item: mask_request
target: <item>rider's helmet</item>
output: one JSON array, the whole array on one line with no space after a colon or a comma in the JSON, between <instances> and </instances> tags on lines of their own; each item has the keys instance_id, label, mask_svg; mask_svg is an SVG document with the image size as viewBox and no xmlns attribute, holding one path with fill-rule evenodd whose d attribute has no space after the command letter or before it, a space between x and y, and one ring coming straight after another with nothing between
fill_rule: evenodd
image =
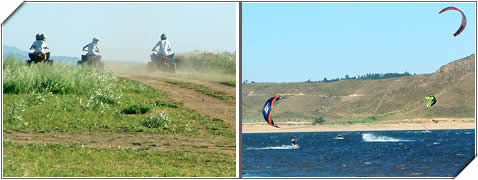
<instances>
[{"instance_id":1,"label":"rider's helmet","mask_svg":"<svg viewBox=\"0 0 478 180\"><path fill-rule=\"evenodd\" d=\"M47 36L43 34L40 35L40 40L41 40L45 41L47 38Z\"/></svg>"},{"instance_id":2,"label":"rider's helmet","mask_svg":"<svg viewBox=\"0 0 478 180\"><path fill-rule=\"evenodd\" d=\"M95 37L91 40L95 43L97 43L99 40Z\"/></svg>"},{"instance_id":3,"label":"rider's helmet","mask_svg":"<svg viewBox=\"0 0 478 180\"><path fill-rule=\"evenodd\" d=\"M161 40L166 40L167 38L165 34L161 34Z\"/></svg>"},{"instance_id":4,"label":"rider's helmet","mask_svg":"<svg viewBox=\"0 0 478 180\"><path fill-rule=\"evenodd\" d=\"M36 40L41 40L41 35L40 34L36 34L36 38L35 36Z\"/></svg>"}]
</instances>

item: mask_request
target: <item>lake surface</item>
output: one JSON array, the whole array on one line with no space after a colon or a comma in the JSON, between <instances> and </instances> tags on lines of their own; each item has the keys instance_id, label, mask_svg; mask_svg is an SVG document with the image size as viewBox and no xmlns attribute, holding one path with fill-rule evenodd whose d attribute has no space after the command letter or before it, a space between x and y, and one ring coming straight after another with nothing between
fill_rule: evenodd
<instances>
[{"instance_id":1,"label":"lake surface","mask_svg":"<svg viewBox=\"0 0 478 180\"><path fill-rule=\"evenodd\" d=\"M391 177L455 177L474 158L475 148L475 129L465 130L395 131L353 132L340 132L345 139L337 139L337 132L274 133L248 133L242 134L242 156L241 173L242 177ZM297 146L291 146L290 137L298 138Z\"/></svg>"}]
</instances>

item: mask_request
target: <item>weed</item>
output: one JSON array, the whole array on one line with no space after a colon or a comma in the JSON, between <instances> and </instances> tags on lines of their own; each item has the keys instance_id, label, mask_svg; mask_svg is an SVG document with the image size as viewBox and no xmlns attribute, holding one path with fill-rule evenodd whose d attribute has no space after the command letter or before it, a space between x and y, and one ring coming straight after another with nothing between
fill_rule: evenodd
<instances>
[{"instance_id":1,"label":"weed","mask_svg":"<svg viewBox=\"0 0 478 180\"><path fill-rule=\"evenodd\" d=\"M39 105L44 103L45 102L45 98L48 96L52 96L52 93L50 92L46 94L41 93L33 91L34 92L29 93L27 97L28 102L30 103L28 104L35 105Z\"/></svg>"},{"instance_id":2,"label":"weed","mask_svg":"<svg viewBox=\"0 0 478 180\"><path fill-rule=\"evenodd\" d=\"M147 120L143 121L143 126L147 127L148 128L155 128L168 129L168 124L170 121L168 117L165 113L161 112L159 115L159 117L154 117L150 116Z\"/></svg>"},{"instance_id":3,"label":"weed","mask_svg":"<svg viewBox=\"0 0 478 180\"><path fill-rule=\"evenodd\" d=\"M8 120L11 122L16 122L22 120L23 120L23 114L26 110L25 108L24 101L23 99L19 99L13 104L10 112L8 116ZM28 125L28 124L29 123L25 124Z\"/></svg>"}]
</instances>

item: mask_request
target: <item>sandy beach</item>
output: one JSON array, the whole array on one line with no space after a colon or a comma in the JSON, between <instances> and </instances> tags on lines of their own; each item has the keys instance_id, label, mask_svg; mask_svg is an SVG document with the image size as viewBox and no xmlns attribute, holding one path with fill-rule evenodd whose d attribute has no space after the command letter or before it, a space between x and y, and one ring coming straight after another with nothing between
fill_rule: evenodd
<instances>
[{"instance_id":1,"label":"sandy beach","mask_svg":"<svg viewBox=\"0 0 478 180\"><path fill-rule=\"evenodd\" d=\"M345 131L375 131L398 130L423 130L427 129L431 130L444 129L475 129L475 118L441 118L425 119L414 119L392 120L382 121L374 123L360 124L335 124L313 125L295 125L281 126L280 122L276 123L282 128L274 128L265 123L242 123L242 133L268 133L291 132L315 132L338 131L342 132Z\"/></svg>"}]
</instances>

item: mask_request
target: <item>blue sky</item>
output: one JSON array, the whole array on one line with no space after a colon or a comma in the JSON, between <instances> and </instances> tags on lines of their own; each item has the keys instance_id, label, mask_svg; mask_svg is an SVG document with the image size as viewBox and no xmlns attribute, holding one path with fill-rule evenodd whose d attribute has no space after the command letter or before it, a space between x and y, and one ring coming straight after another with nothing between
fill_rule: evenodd
<instances>
[{"instance_id":1,"label":"blue sky","mask_svg":"<svg viewBox=\"0 0 478 180\"><path fill-rule=\"evenodd\" d=\"M475 52L475 7L473 3L243 3L242 79L259 82L291 82L304 81L308 79L318 80L342 77L346 75L354 76L369 73L408 72L417 74L434 72L440 67L450 62L470 55ZM456 11L448 11L438 15L439 10L449 6L454 6L464 11L468 21L466 29L458 36L454 38L453 33L457 30L461 22L461 14Z\"/></svg>"},{"instance_id":2,"label":"blue sky","mask_svg":"<svg viewBox=\"0 0 478 180\"><path fill-rule=\"evenodd\" d=\"M188 52L193 50L214 51L236 51L236 3L24 3L8 20L3 26L4 45L14 46L23 50L27 50L34 40L36 33L45 33L48 37L47 42L53 54L79 57L82 53L81 48L88 43L95 37L100 38L100 49L105 60L115 60L131 62L147 62L152 48L160 38L161 33L166 33L172 45L175 52Z\"/></svg>"}]
</instances>

